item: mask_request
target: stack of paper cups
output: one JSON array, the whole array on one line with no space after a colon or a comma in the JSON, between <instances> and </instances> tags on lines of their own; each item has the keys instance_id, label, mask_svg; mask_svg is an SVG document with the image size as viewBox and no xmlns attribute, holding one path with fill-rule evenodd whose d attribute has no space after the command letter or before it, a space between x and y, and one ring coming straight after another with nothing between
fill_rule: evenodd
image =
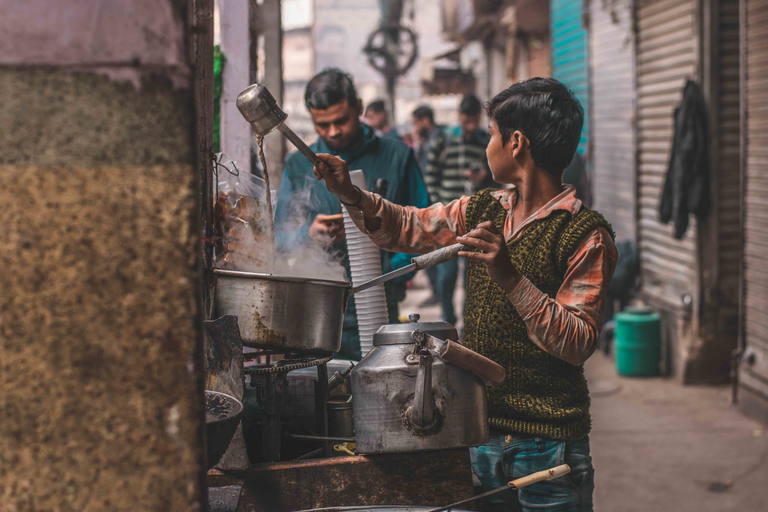
<instances>
[{"instance_id":1,"label":"stack of paper cups","mask_svg":"<svg viewBox=\"0 0 768 512\"><path fill-rule=\"evenodd\" d=\"M382 272L380 254L379 250L368 237L357 228L346 209L343 210L344 222L353 287L380 276ZM357 293L353 296L355 300L362 356L366 355L372 349L373 335L382 325L388 324L388 317L385 291L383 285L379 285ZM352 183L362 190L368 190L361 170L350 172Z\"/></svg>"}]
</instances>

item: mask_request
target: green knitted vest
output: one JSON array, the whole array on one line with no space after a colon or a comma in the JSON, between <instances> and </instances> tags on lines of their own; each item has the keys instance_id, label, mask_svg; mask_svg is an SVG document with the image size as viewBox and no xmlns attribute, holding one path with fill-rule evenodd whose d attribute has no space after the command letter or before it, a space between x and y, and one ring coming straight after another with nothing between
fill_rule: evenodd
<instances>
[{"instance_id":1,"label":"green knitted vest","mask_svg":"<svg viewBox=\"0 0 768 512\"><path fill-rule=\"evenodd\" d=\"M558 440L579 438L588 434L591 428L590 399L583 366L574 366L543 351L529 339L524 322L499 285L490 279L483 263L472 260L468 265L464 322L464 344L505 367L507 371L506 381L499 388L488 388L490 426L521 436L535 436ZM599 213L582 206L576 217L566 210L557 210L547 217L536 221L508 245L511 259L518 271L543 292L554 298L563 281L568 260L585 236L598 226L603 226L612 234L610 226ZM486 189L474 195L469 202L466 215L468 228L490 219L501 232L508 212L492 195L492 189Z\"/></svg>"}]
</instances>

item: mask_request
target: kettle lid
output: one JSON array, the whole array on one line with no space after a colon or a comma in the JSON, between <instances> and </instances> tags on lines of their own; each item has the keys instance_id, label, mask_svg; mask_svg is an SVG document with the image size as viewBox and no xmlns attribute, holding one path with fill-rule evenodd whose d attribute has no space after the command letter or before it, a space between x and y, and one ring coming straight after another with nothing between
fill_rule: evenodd
<instances>
[{"instance_id":1,"label":"kettle lid","mask_svg":"<svg viewBox=\"0 0 768 512\"><path fill-rule=\"evenodd\" d=\"M458 340L458 333L454 326L444 321L430 322L420 322L420 316L416 314L409 315L410 322L406 323L391 324L380 327L373 336L373 346L404 344L413 344L411 337L411 333L415 330L420 330L437 338L444 340L449 339L454 341Z\"/></svg>"}]
</instances>

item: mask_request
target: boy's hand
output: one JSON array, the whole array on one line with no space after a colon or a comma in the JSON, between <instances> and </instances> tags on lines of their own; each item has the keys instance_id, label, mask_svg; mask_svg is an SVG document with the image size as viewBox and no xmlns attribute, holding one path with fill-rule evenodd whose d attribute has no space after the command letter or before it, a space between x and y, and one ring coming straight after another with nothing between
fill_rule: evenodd
<instances>
[{"instance_id":1,"label":"boy's hand","mask_svg":"<svg viewBox=\"0 0 768 512\"><path fill-rule=\"evenodd\" d=\"M352 185L347 165L341 158L328 154L317 154L317 156L322 162L312 170L318 180L324 180L327 189L344 203L353 204L358 203L361 197L361 193L357 188Z\"/></svg>"},{"instance_id":2,"label":"boy's hand","mask_svg":"<svg viewBox=\"0 0 768 512\"><path fill-rule=\"evenodd\" d=\"M482 252L469 252L463 251L459 252L459 256L484 262L488 274L491 279L501 285L506 294L510 292L518 285L521 276L512 263L506 244L502 235L490 220L480 224L465 236L457 237L457 241L478 249Z\"/></svg>"}]
</instances>

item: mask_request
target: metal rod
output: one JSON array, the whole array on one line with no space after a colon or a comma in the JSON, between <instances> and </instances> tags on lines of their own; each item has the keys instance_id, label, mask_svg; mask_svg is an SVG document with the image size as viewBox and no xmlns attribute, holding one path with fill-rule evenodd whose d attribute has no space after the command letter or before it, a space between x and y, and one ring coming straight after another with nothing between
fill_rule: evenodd
<instances>
[{"instance_id":1,"label":"metal rod","mask_svg":"<svg viewBox=\"0 0 768 512\"><path fill-rule=\"evenodd\" d=\"M318 436L298 434L286 434L287 437L294 439L315 441L332 442L355 442L355 438L340 437L326 436Z\"/></svg>"},{"instance_id":2,"label":"metal rod","mask_svg":"<svg viewBox=\"0 0 768 512\"><path fill-rule=\"evenodd\" d=\"M277 128L314 166L317 166L320 160L317 156L285 123L281 123Z\"/></svg>"},{"instance_id":3,"label":"metal rod","mask_svg":"<svg viewBox=\"0 0 768 512\"><path fill-rule=\"evenodd\" d=\"M293 459L295 461L308 459L322 454L324 452L324 448L319 448L317 449L312 451Z\"/></svg>"},{"instance_id":4,"label":"metal rod","mask_svg":"<svg viewBox=\"0 0 768 512\"><path fill-rule=\"evenodd\" d=\"M417 265L413 263L406 266L365 282L357 286L352 288L350 294L354 294L368 289L414 271L417 269Z\"/></svg>"}]
</instances>

